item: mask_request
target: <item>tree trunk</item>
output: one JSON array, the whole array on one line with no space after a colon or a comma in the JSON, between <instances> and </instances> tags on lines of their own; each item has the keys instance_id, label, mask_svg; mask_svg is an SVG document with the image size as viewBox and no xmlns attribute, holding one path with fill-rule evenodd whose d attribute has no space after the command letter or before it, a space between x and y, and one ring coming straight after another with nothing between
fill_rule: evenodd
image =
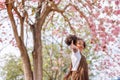
<instances>
[{"instance_id":1,"label":"tree trunk","mask_svg":"<svg viewBox=\"0 0 120 80\"><path fill-rule=\"evenodd\" d=\"M42 27L48 14L51 12L51 8L48 6L44 7L47 8L43 10L46 10L41 13L40 14L40 10L37 14L36 20L35 25L34 23L32 30L33 28L33 37L34 43L33 58L33 65L34 69L32 74L32 71L31 66L29 58L26 47L25 48L23 37L23 31L22 33L23 28L21 30L21 36L18 35L17 24L16 26L15 20L13 16L13 15L12 11L14 7L13 5L15 4L11 3L13 2L9 3L10 0L6 0L6 5L8 14L11 22L14 35L16 41L21 54L21 56L23 64L24 72L25 80L42 80L43 75L43 71L42 67L43 63L42 58L42 48L41 33ZM22 22L21 24L22 26L20 27L24 27L23 26ZM39 7L38 8L39 10Z\"/></svg>"},{"instance_id":2,"label":"tree trunk","mask_svg":"<svg viewBox=\"0 0 120 80\"><path fill-rule=\"evenodd\" d=\"M33 34L34 38L34 45L33 58L33 63L34 71L33 72L34 76L34 80L42 80L42 70L43 72L42 67L42 48L41 35L41 29L40 32L38 28L35 28L34 31L34 36Z\"/></svg>"},{"instance_id":3,"label":"tree trunk","mask_svg":"<svg viewBox=\"0 0 120 80\"><path fill-rule=\"evenodd\" d=\"M34 80L42 80L43 76L43 70L42 65L43 67L42 53L42 43L41 36L42 38L41 33L42 27L44 23L46 18L51 11L51 8L47 6L46 9L43 14L42 14L38 16L40 18L36 18L36 22L33 26L32 28L33 30L32 29L33 33L34 46L33 57L33 63L34 71L33 69Z\"/></svg>"},{"instance_id":4,"label":"tree trunk","mask_svg":"<svg viewBox=\"0 0 120 80\"><path fill-rule=\"evenodd\" d=\"M6 7L7 7L8 16L9 16L11 23L12 26L13 32L14 33L14 36L18 47L19 49L21 54L22 60L23 61L24 75L25 76L25 80L33 80L32 70L31 69L30 61L27 53L27 50L22 39L20 37L18 34L17 26L15 22L15 19L14 20L13 13L12 13L12 10L13 10L13 3L9 3L9 0L6 0ZM8 3L9 3L9 4Z\"/></svg>"},{"instance_id":5,"label":"tree trunk","mask_svg":"<svg viewBox=\"0 0 120 80\"><path fill-rule=\"evenodd\" d=\"M22 45L19 45L19 49L20 51L23 64L24 74L25 80L33 80L33 74L31 68L30 61L26 48L25 48L23 43L21 42L20 44Z\"/></svg>"}]
</instances>

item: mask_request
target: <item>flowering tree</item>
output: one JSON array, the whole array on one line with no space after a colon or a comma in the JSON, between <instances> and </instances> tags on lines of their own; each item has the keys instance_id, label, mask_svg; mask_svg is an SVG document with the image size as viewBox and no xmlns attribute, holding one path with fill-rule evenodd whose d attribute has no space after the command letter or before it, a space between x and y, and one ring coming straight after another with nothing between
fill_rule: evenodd
<instances>
[{"instance_id":1,"label":"flowering tree","mask_svg":"<svg viewBox=\"0 0 120 80\"><path fill-rule=\"evenodd\" d=\"M42 71L43 71L42 67L43 63L42 58L42 44L41 40L42 40L41 35L42 31L45 32L50 26L53 29L49 29L48 33L49 33L56 37L64 39L63 36L68 35L66 34L72 33L78 35L87 40L90 45L92 45L90 51L92 51L96 53L103 52L105 53L101 55L105 55L111 58L110 59L109 61L106 57L103 61L100 61L100 63L105 66L95 65L96 69L104 70L109 69L107 66L115 67L120 65L119 61L115 61L117 60L115 59L120 60L120 54L117 54L117 56L118 57L114 58L116 55L111 56L112 51L110 45L114 46L113 45L118 42L120 30L120 21L118 17L120 17L120 1L118 0L110 1L112 0L106 0L108 1L102 0L52 0L9 0L3 1L5 0L0 0L0 11L2 12L6 12L7 10L7 17L2 14L2 18L4 19L9 16L10 22L8 22L8 24L13 29L14 39L13 37L10 43L11 43L15 45L14 41L16 41L17 46L20 50L21 56L23 63L25 78L25 80L42 80ZM32 34L33 40L33 49L32 53L33 59L33 67L34 67L33 71L32 71L28 54L27 45L25 44L25 40L29 37L26 37L27 34L24 33L30 29ZM0 38L1 45L3 42L7 41L7 38L1 37ZM108 74L113 76L117 75L120 71L119 72L116 68L116 73ZM3 36L7 34L8 34L8 32L2 31L1 32ZM6 27L1 23L0 26L2 28ZM111 63L112 61L117 63L117 64L114 65ZM119 43L117 45L118 49L120 46L118 45ZM107 73L110 71L106 72Z\"/></svg>"}]
</instances>

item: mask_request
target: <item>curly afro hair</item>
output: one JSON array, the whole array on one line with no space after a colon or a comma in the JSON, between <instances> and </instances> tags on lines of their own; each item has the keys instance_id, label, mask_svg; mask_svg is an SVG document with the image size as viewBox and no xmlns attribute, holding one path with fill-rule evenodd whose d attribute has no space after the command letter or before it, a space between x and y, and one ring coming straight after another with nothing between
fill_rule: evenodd
<instances>
[{"instance_id":1,"label":"curly afro hair","mask_svg":"<svg viewBox=\"0 0 120 80\"><path fill-rule=\"evenodd\" d=\"M69 47L71 44L73 40L73 44L76 45L77 40L77 36L75 35L71 35L71 34L67 36L65 40L65 42Z\"/></svg>"}]
</instances>

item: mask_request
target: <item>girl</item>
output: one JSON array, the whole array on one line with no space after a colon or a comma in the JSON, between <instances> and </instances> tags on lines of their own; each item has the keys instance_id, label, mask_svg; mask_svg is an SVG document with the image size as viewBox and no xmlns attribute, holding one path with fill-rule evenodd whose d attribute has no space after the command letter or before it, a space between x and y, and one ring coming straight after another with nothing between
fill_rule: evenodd
<instances>
[{"instance_id":1,"label":"girl","mask_svg":"<svg viewBox=\"0 0 120 80\"><path fill-rule=\"evenodd\" d=\"M85 57L86 56L82 55L83 48L84 50L86 46L84 41L80 38L76 37L78 36L72 35L70 35L66 38L65 43L69 46L70 46L71 51L72 49L71 57L71 61L70 70L67 74L66 76L65 74L64 80L89 80L88 73L88 65Z\"/></svg>"}]
</instances>

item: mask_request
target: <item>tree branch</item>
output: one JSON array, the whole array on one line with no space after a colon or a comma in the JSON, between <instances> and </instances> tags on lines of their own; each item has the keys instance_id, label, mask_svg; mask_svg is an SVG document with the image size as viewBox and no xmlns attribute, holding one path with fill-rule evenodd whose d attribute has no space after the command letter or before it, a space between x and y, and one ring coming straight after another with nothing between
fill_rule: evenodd
<instances>
[{"instance_id":1,"label":"tree branch","mask_svg":"<svg viewBox=\"0 0 120 80\"><path fill-rule=\"evenodd\" d=\"M43 29L44 32L46 27L47 26L51 19L52 20L54 15L54 11L48 20L47 20L44 28Z\"/></svg>"},{"instance_id":2,"label":"tree branch","mask_svg":"<svg viewBox=\"0 0 120 80\"><path fill-rule=\"evenodd\" d=\"M84 16L84 18L88 24L89 27L90 25L90 24L87 18L81 10L80 12L80 10L77 6L70 4L69 5L74 7L79 13L83 18Z\"/></svg>"},{"instance_id":3,"label":"tree branch","mask_svg":"<svg viewBox=\"0 0 120 80\"><path fill-rule=\"evenodd\" d=\"M73 32L75 35L76 33L76 32L72 26L68 18L62 13L62 15L64 18L67 23L68 21L68 24L70 28Z\"/></svg>"},{"instance_id":4,"label":"tree branch","mask_svg":"<svg viewBox=\"0 0 120 80\"><path fill-rule=\"evenodd\" d=\"M17 8L18 7L14 7L13 5L14 12L15 11L19 18L21 27L19 28L21 28L20 35L22 41L24 41L24 17L20 15L20 13ZM24 2L23 2L20 4L22 7L23 9L24 6ZM25 12L24 10L23 15ZM21 0L23 1L24 1L25 0Z\"/></svg>"},{"instance_id":5,"label":"tree branch","mask_svg":"<svg viewBox=\"0 0 120 80\"><path fill-rule=\"evenodd\" d=\"M13 3L11 2L8 1L10 0L6 0L5 4L6 2L6 4L8 15L10 19L12 26L15 38L18 45L19 46L20 45L20 41L18 33L17 28L13 15L12 11L13 7ZM8 3L9 3L9 4L8 5Z\"/></svg>"},{"instance_id":6,"label":"tree branch","mask_svg":"<svg viewBox=\"0 0 120 80\"><path fill-rule=\"evenodd\" d=\"M49 74L44 68L43 71L47 74L50 79L51 80L52 80L52 78Z\"/></svg>"},{"instance_id":7,"label":"tree branch","mask_svg":"<svg viewBox=\"0 0 120 80\"><path fill-rule=\"evenodd\" d=\"M72 4L68 4L63 10L58 9L56 5L55 4L51 6L55 7L51 9L54 11L57 11L55 12L61 13L61 14L64 18L67 23L68 21L68 24L73 33L76 34L76 32L72 26L69 20L64 14L64 13L67 8L68 7Z\"/></svg>"}]
</instances>

